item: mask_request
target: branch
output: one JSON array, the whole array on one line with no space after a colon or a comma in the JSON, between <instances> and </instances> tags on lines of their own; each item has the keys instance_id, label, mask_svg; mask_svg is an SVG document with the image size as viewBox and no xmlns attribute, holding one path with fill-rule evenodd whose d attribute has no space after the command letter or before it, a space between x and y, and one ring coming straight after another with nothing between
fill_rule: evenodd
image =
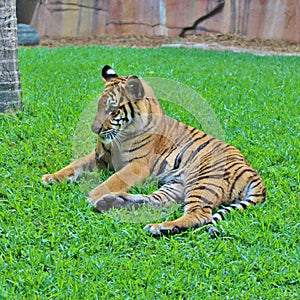
<instances>
[{"instance_id":1,"label":"branch","mask_svg":"<svg viewBox=\"0 0 300 300\"><path fill-rule=\"evenodd\" d=\"M214 15L222 9L225 3L225 0L218 0L216 6L209 12L206 15L202 16L194 22L194 23L191 27L187 27L183 28L179 36L180 37L184 37L186 32L187 31L191 30L195 30L198 24L205 20L206 19Z\"/></svg>"}]
</instances>

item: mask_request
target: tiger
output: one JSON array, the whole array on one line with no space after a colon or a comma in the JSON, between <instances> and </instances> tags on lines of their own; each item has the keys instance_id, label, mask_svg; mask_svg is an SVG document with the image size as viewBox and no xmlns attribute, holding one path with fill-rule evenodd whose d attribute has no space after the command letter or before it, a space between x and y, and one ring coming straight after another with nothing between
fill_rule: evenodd
<instances>
[{"instance_id":1,"label":"tiger","mask_svg":"<svg viewBox=\"0 0 300 300\"><path fill-rule=\"evenodd\" d=\"M109 168L114 171L113 175L90 192L87 199L94 207L96 211L102 212L114 208L136 209L144 205L151 206L155 208L168 207L173 204L181 204L183 208L183 215L174 220L149 224L144 227L146 231L155 236L169 234L176 234L191 228L205 227L213 238L221 233L216 227L217 222L224 219L234 209L243 210L249 206L265 202L266 192L265 185L257 171L248 163L242 153L236 148L200 130L185 124L166 115L152 89L143 79L133 75L123 76L118 76L114 69L107 65L102 68L102 78L104 82L104 90L98 100L98 108L91 127L92 131L97 135L97 143L95 149L89 154L74 161L56 173L42 175L43 183L60 183L65 180L69 182L77 180L84 171ZM158 189L149 195L143 194L129 194L129 190L136 185L144 182L149 177L158 179L159 183Z\"/></svg>"}]
</instances>

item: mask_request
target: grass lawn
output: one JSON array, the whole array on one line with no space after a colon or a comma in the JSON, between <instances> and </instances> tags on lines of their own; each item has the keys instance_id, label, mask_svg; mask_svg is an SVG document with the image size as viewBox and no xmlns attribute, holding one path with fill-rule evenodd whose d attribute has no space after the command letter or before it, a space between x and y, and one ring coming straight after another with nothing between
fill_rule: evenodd
<instances>
[{"instance_id":1,"label":"grass lawn","mask_svg":"<svg viewBox=\"0 0 300 300\"><path fill-rule=\"evenodd\" d=\"M248 54L206 51L191 49L139 49L92 46L88 47L36 48L20 48L19 61L24 102L24 112L15 117L0 116L0 248L0 299L292 299L299 299L300 224L299 220L300 202L299 182L300 154L299 118L300 114L300 57L261 57ZM104 64L112 64L120 75L134 74L143 77L160 77L177 81L199 93L208 103L222 127L224 140L240 149L265 180L268 192L266 204L240 212L235 212L218 226L223 236L211 240L205 230L189 230L177 236L154 238L142 230L147 221L129 222L109 214L98 214L86 202L86 197L79 183L45 186L41 182L41 175L60 169L72 160L74 138L82 113L102 91L101 70ZM195 122L185 109L163 103L169 115L187 122ZM181 214L182 209L178 208L159 220L170 219ZM89 130L91 123L81 125Z\"/></svg>"}]
</instances>

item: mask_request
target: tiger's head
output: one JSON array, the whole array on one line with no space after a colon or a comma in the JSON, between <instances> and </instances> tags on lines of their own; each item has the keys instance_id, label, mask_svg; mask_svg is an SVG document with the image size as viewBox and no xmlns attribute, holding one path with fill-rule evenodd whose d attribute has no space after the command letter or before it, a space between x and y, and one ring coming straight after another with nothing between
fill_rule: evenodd
<instances>
[{"instance_id":1,"label":"tiger's head","mask_svg":"<svg viewBox=\"0 0 300 300\"><path fill-rule=\"evenodd\" d=\"M142 80L135 76L125 76L119 77L111 67L106 65L102 70L102 77L105 83L104 90L98 101L98 109L92 127L92 131L98 135L103 144L109 144L134 123L141 122L147 111L147 107L150 107L144 102L154 101L159 107L159 111L161 111L160 106L155 97L150 87ZM135 128L142 125L140 124L135 124Z\"/></svg>"}]
</instances>

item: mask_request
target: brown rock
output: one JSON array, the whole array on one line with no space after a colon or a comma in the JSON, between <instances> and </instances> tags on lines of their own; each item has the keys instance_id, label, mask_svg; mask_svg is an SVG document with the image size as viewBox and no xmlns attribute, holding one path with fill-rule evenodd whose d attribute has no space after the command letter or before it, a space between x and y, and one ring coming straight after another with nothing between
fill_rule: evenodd
<instances>
[{"instance_id":1,"label":"brown rock","mask_svg":"<svg viewBox=\"0 0 300 300\"><path fill-rule=\"evenodd\" d=\"M118 35L125 34L178 36L183 28L192 26L197 19L211 11L217 4L218 0L128 0L100 0L96 1L86 0L53 0L43 1L25 0L17 0L18 15L37 29L40 36L60 36L81 37L93 35ZM300 13L299 0L285 0L275 1L259 0L255 1L243 0L225 0L225 4L222 10L213 16L202 22L195 29L187 32L191 34L206 32L237 33L250 37L284 40L300 42Z\"/></svg>"}]
</instances>

